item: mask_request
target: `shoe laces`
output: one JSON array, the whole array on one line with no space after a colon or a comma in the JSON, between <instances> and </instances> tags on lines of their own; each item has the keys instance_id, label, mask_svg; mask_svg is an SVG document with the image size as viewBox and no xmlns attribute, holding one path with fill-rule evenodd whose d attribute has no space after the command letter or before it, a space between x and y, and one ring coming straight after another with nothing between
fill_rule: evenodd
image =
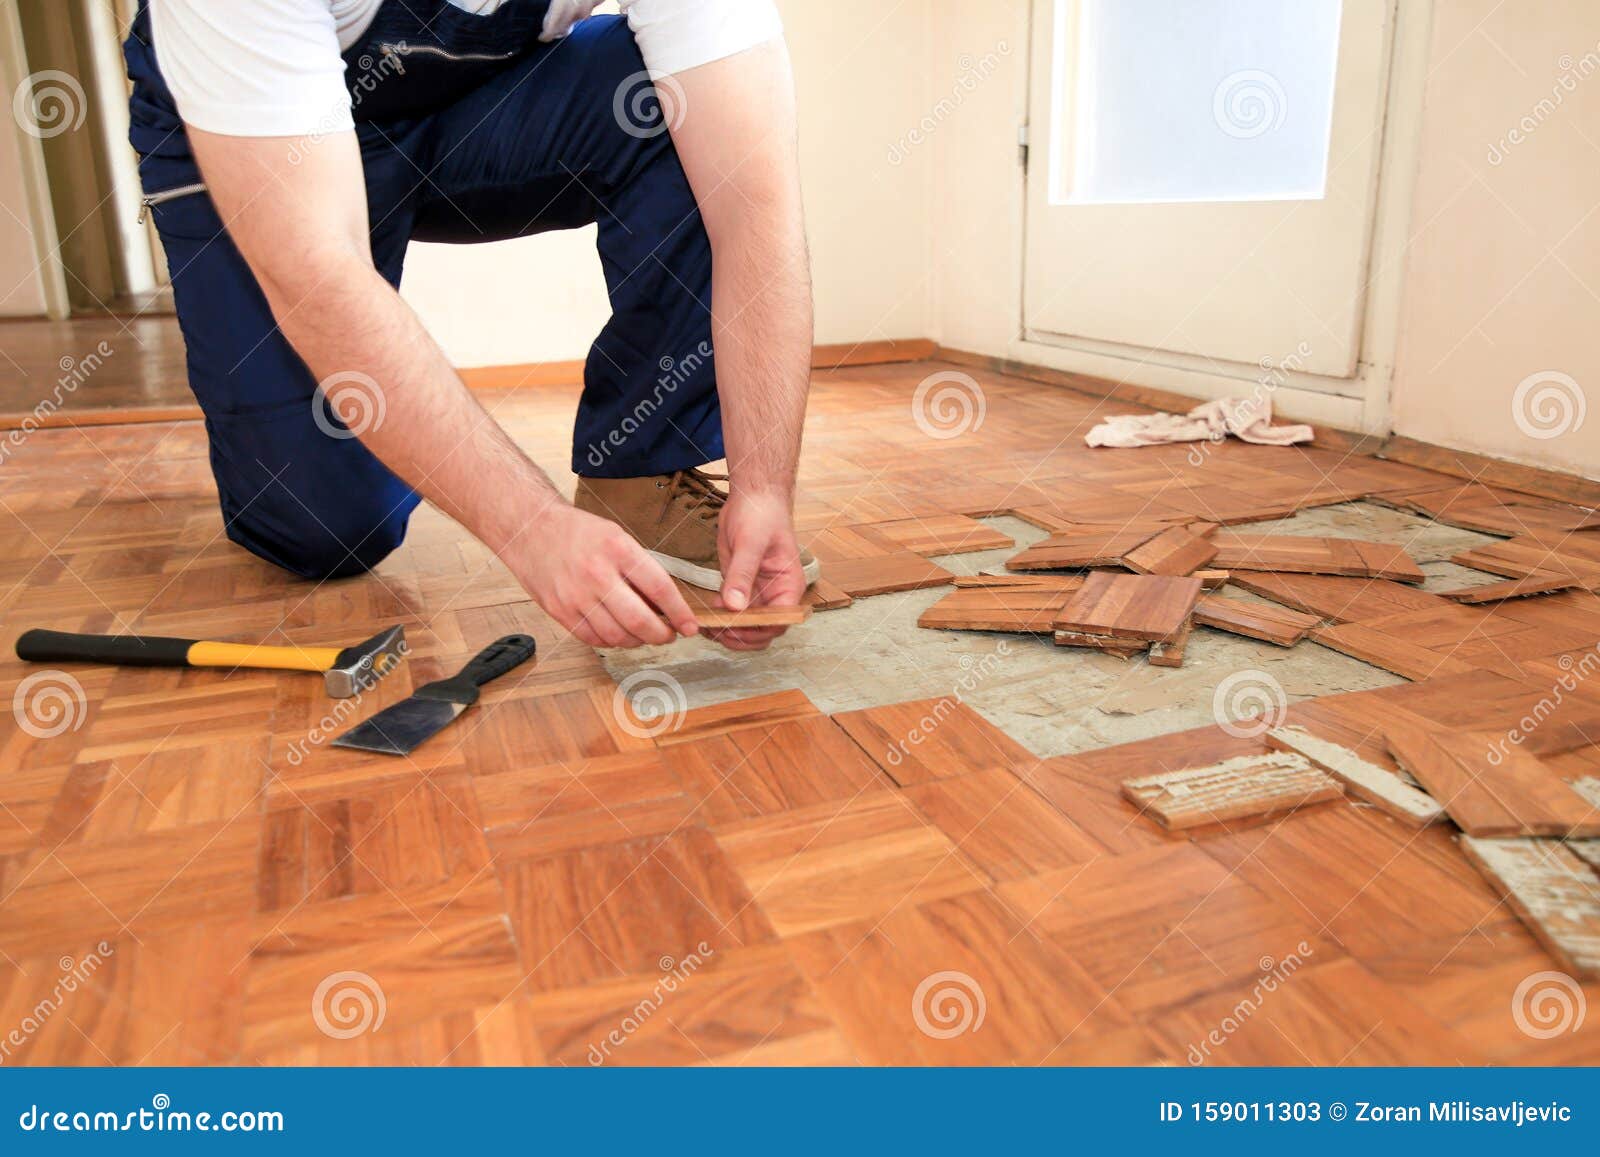
<instances>
[{"instance_id":1,"label":"shoe laces","mask_svg":"<svg viewBox=\"0 0 1600 1157\"><path fill-rule=\"evenodd\" d=\"M727 475L716 475L694 468L674 472L667 481L656 484L666 490L658 521L663 519L676 502L681 502L687 513L698 513L702 521L710 521L717 516L727 500L728 494L714 484L728 481Z\"/></svg>"}]
</instances>

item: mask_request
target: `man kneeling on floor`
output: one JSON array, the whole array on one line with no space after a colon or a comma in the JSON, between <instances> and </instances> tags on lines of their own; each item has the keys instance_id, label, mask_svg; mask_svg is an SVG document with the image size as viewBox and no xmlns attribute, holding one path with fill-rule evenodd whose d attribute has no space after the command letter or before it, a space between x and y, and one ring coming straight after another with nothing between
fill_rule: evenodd
<instances>
[{"instance_id":1,"label":"man kneeling on floor","mask_svg":"<svg viewBox=\"0 0 1600 1157\"><path fill-rule=\"evenodd\" d=\"M797 603L818 567L796 543L791 506L808 381L812 311L798 183L793 86L780 23L770 0L621 0L623 17L590 16L595 0L144 0L126 44L132 120L145 194L168 258L193 390L203 411L228 537L261 557L310 579L360 574L402 542L410 513L425 495L491 547L544 609L585 643L612 647L664 642L698 629L671 577L717 591L729 608ZM575 505L567 502L477 402L397 291L408 241L483 242L593 224L613 313L588 355L574 436ZM334 387L374 392L338 414L382 410L382 421L337 421L327 406ZM757 650L782 631L772 628L720 631L727 647ZM515 318L516 304L483 299L473 307ZM726 457L728 491L700 467Z\"/></svg>"}]
</instances>

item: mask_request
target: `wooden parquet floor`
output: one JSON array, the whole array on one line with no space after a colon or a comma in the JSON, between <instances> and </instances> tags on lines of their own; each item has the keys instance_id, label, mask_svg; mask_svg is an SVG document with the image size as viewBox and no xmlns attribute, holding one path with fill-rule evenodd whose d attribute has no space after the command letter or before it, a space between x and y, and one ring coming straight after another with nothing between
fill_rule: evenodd
<instances>
[{"instance_id":1,"label":"wooden parquet floor","mask_svg":"<svg viewBox=\"0 0 1600 1157\"><path fill-rule=\"evenodd\" d=\"M1597 1063L1600 1016L1552 1036L1513 1007L1528 979L1559 966L1459 846L1451 823L1417 826L1364 803L1338 800L1283 816L1169 833L1121 796L1122 780L1269 751L1265 729L1237 721L1073 756L1041 760L960 701L960 695L826 716L797 691L685 711L653 712L536 608L481 546L431 508L418 511L408 543L369 577L317 585L290 580L225 541L197 422L37 430L13 448L0 475L0 683L17 716L0 741L0 1061L9 1064L1184 1064ZM1252 521L1258 514L1379 495L1449 520L1453 478L1318 446L1086 450L1081 435L1098 416L1135 407L974 370L983 422L954 432L914 409L918 381L949 366L924 362L818 373L807 433L798 522L852 577L834 601L944 581L926 554L996 546L981 517L1012 510L1053 531ZM1507 575L1575 575L1578 586L1467 607L1380 579L1251 575L1327 628L1362 628L1331 640L1408 668L1409 684L1299 702L1269 722L1304 728L1392 771L1382 727L1403 717L1478 732L1507 712L1521 716L1564 676L1600 667L1587 515L1524 496L1473 492L1468 517L1521 539ZM46 673L10 658L14 637L29 626L324 644L356 641L395 621L407 625L409 663L357 703L326 699L319 679L289 674L78 667ZM539 661L487 687L481 705L407 759L330 748L335 734L513 630L538 637ZM541 462L564 462L575 393L545 388L492 398L494 411ZM1568 781L1600 775L1579 718L1541 759ZM1572 701L1600 709L1600 680L1576 680Z\"/></svg>"}]
</instances>

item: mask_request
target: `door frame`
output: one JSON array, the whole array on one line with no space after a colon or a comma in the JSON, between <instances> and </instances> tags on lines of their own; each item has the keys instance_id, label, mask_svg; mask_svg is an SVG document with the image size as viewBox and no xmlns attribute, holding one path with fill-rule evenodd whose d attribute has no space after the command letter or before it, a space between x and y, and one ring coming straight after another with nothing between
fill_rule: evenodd
<instances>
[{"instance_id":1,"label":"door frame","mask_svg":"<svg viewBox=\"0 0 1600 1157\"><path fill-rule=\"evenodd\" d=\"M1389 433L1389 398L1399 326L1399 310L1416 178L1434 0L1394 0L1394 34L1390 49L1368 271L1357 368L1352 378L1335 378L1305 373L1287 362L1259 367L1220 362L1202 356L1029 331L1024 321L1024 267L1028 235L1026 170L1020 169L1013 193L1014 210L1021 222L1022 248L1017 252L1012 307L1014 335L1006 354L1012 360L1205 398L1233 396L1265 384L1272 391L1276 409L1289 416L1369 434ZM1028 62L1022 76L1025 106L1031 112L1037 38L1048 33L1037 25L1034 3L1028 3ZM1047 163L1042 156L1029 163Z\"/></svg>"},{"instance_id":2,"label":"door frame","mask_svg":"<svg viewBox=\"0 0 1600 1157\"><path fill-rule=\"evenodd\" d=\"M55 320L65 319L70 312L66 275L59 248L57 228L41 139L23 130L11 116L4 118L18 145L26 220L32 237L35 262L34 272L47 318ZM29 74L19 11L15 4L0 4L0 87L8 99Z\"/></svg>"}]
</instances>

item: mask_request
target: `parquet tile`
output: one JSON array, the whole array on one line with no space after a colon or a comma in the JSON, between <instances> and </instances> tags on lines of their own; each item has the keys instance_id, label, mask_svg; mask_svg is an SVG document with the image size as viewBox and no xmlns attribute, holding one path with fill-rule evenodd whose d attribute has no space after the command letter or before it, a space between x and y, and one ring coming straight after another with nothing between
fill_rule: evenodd
<instances>
[{"instance_id":1,"label":"parquet tile","mask_svg":"<svg viewBox=\"0 0 1600 1157\"><path fill-rule=\"evenodd\" d=\"M1212 561L1219 568L1229 570L1304 573L1386 579L1420 584L1426 577L1400 546L1350 539L1248 534L1224 530L1211 539L1218 550Z\"/></svg>"},{"instance_id":2,"label":"parquet tile","mask_svg":"<svg viewBox=\"0 0 1600 1157\"><path fill-rule=\"evenodd\" d=\"M1202 595L1197 600L1193 615L1195 623L1288 648L1301 640L1322 621L1315 616L1285 608L1215 595Z\"/></svg>"},{"instance_id":3,"label":"parquet tile","mask_svg":"<svg viewBox=\"0 0 1600 1157\"><path fill-rule=\"evenodd\" d=\"M715 837L730 863L780 936L789 937L830 926L883 917L900 908L984 888L989 880L909 802L888 790L722 826Z\"/></svg>"},{"instance_id":4,"label":"parquet tile","mask_svg":"<svg viewBox=\"0 0 1600 1157\"><path fill-rule=\"evenodd\" d=\"M1219 548L1207 538L1200 537L1181 527L1173 527L1146 541L1124 555L1122 561L1128 568L1142 574L1187 576L1211 563L1219 552Z\"/></svg>"},{"instance_id":5,"label":"parquet tile","mask_svg":"<svg viewBox=\"0 0 1600 1157\"><path fill-rule=\"evenodd\" d=\"M1044 634L1050 632L1054 621L1072 593L1068 588L1030 586L958 587L919 616L918 626L931 629L1010 632Z\"/></svg>"},{"instance_id":6,"label":"parquet tile","mask_svg":"<svg viewBox=\"0 0 1600 1157\"><path fill-rule=\"evenodd\" d=\"M1161 642L1174 639L1186 624L1201 590L1200 580L1189 577L1146 575L1121 575L1099 572L1086 577L1084 586L1070 597L1054 624L1056 630L1108 636L1117 639Z\"/></svg>"},{"instance_id":7,"label":"parquet tile","mask_svg":"<svg viewBox=\"0 0 1600 1157\"><path fill-rule=\"evenodd\" d=\"M1026 768L1037 762L1030 752L967 705L950 697L906 702L839 714L834 720L901 786L955 776L990 767Z\"/></svg>"}]
</instances>

